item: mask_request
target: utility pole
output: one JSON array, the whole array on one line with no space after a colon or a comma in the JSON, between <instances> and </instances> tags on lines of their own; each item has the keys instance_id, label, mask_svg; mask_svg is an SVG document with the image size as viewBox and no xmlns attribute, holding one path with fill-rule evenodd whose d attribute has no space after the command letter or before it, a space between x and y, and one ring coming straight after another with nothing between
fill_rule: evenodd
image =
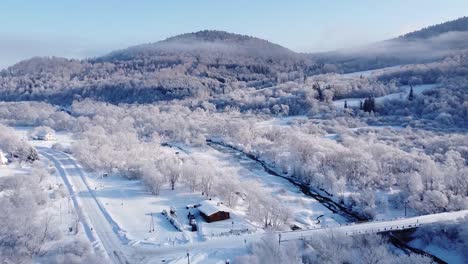
<instances>
[{"instance_id":1,"label":"utility pole","mask_svg":"<svg viewBox=\"0 0 468 264\"><path fill-rule=\"evenodd\" d=\"M154 228L153 215L151 211L150 216L150 222L149 229L149 233L154 232Z\"/></svg>"},{"instance_id":2,"label":"utility pole","mask_svg":"<svg viewBox=\"0 0 468 264\"><path fill-rule=\"evenodd\" d=\"M187 252L187 260L188 262L186 263L190 264L190 257L188 249Z\"/></svg>"},{"instance_id":3,"label":"utility pole","mask_svg":"<svg viewBox=\"0 0 468 264\"><path fill-rule=\"evenodd\" d=\"M404 214L406 218L407 215L407 200L405 200L404 203Z\"/></svg>"},{"instance_id":4,"label":"utility pole","mask_svg":"<svg viewBox=\"0 0 468 264\"><path fill-rule=\"evenodd\" d=\"M61 214L62 210L62 201L60 201L59 206L60 221L60 224L62 224L62 212Z\"/></svg>"},{"instance_id":5,"label":"utility pole","mask_svg":"<svg viewBox=\"0 0 468 264\"><path fill-rule=\"evenodd\" d=\"M279 246L281 242L281 233L279 233L278 236Z\"/></svg>"},{"instance_id":6,"label":"utility pole","mask_svg":"<svg viewBox=\"0 0 468 264\"><path fill-rule=\"evenodd\" d=\"M71 200L70 195L67 200L67 211L69 215L71 213L70 202L70 198Z\"/></svg>"}]
</instances>

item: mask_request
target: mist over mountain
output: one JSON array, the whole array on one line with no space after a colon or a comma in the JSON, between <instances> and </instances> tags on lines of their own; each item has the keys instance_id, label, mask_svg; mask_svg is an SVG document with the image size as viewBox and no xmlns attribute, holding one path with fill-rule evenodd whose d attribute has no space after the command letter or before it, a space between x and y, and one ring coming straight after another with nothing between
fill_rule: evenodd
<instances>
[{"instance_id":1,"label":"mist over mountain","mask_svg":"<svg viewBox=\"0 0 468 264\"><path fill-rule=\"evenodd\" d=\"M463 17L455 20L450 21L431 26L412 32L403 35L397 38L399 39L412 40L423 39L427 39L438 36L445 33L452 32L468 32L468 17Z\"/></svg>"},{"instance_id":2,"label":"mist over mountain","mask_svg":"<svg viewBox=\"0 0 468 264\"><path fill-rule=\"evenodd\" d=\"M330 63L336 65L338 71L344 72L348 72L380 68L384 67L415 63L423 63L432 62L464 51L468 49L468 16L463 18L432 26L392 39L354 48L316 54L311 55L313 59L322 63Z\"/></svg>"}]
</instances>

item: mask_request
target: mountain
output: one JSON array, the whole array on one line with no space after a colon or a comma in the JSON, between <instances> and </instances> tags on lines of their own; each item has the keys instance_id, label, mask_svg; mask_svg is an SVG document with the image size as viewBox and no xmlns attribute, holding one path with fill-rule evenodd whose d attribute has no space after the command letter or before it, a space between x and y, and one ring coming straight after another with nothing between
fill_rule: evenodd
<instances>
[{"instance_id":1,"label":"mountain","mask_svg":"<svg viewBox=\"0 0 468 264\"><path fill-rule=\"evenodd\" d=\"M162 41L132 47L112 52L104 56L80 61L61 58L35 58L21 62L5 70L0 73L0 98L7 100L50 100L54 102L69 103L75 99L90 98L116 103L153 102L153 101L201 97L225 93L237 89L247 87L261 88L275 85L278 81L278 73L288 73L288 79L300 79L320 71L319 67L309 58L273 43L258 38L219 31L201 31L172 37Z\"/></svg>"},{"instance_id":2,"label":"mountain","mask_svg":"<svg viewBox=\"0 0 468 264\"><path fill-rule=\"evenodd\" d=\"M458 19L439 24L427 27L420 30L408 33L402 36L398 37L398 39L411 40L416 40L427 39L435 37L445 33L452 32L468 32L468 17L463 17Z\"/></svg>"},{"instance_id":3,"label":"mountain","mask_svg":"<svg viewBox=\"0 0 468 264\"><path fill-rule=\"evenodd\" d=\"M113 52L105 56L97 59L101 61L130 60L139 57L146 57L163 56L169 54L190 54L194 56L199 56L205 53L215 53L219 55L232 55L249 56L265 58L298 58L297 54L286 48L262 39L244 35L230 33L222 31L211 30L206 30L193 33L188 33L175 36L159 42L135 46L122 50Z\"/></svg>"},{"instance_id":4,"label":"mountain","mask_svg":"<svg viewBox=\"0 0 468 264\"><path fill-rule=\"evenodd\" d=\"M322 63L333 64L337 66L337 70L343 72L349 72L367 70L405 64L433 62L458 53L468 51L468 17L464 17L452 21L432 26L392 39L375 43L360 47L310 55L312 59Z\"/></svg>"},{"instance_id":5,"label":"mountain","mask_svg":"<svg viewBox=\"0 0 468 264\"><path fill-rule=\"evenodd\" d=\"M175 36L162 41L135 46L112 52L104 56L83 60L73 60L62 58L33 58L19 63L0 72L0 100L14 101L21 100L43 100L60 104L68 104L75 100L89 98L114 103L147 103L178 99L196 99L218 98L238 90L246 90L253 91L292 81L298 85L290 84L292 89L298 88L304 81L307 76L329 72L349 72L379 68L396 65L420 63L436 61L468 50L468 17L429 27L394 39L371 44L364 47L317 54L299 54L281 46L258 38L221 31L207 30ZM233 95L242 97L241 92Z\"/></svg>"}]
</instances>

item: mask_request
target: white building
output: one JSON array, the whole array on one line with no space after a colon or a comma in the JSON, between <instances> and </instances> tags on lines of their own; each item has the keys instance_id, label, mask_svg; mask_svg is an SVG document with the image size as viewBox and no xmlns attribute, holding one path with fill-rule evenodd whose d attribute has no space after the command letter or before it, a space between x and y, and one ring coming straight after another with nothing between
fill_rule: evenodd
<instances>
[{"instance_id":1,"label":"white building","mask_svg":"<svg viewBox=\"0 0 468 264\"><path fill-rule=\"evenodd\" d=\"M51 131L41 131L37 133L36 139L38 140L51 141L55 140L55 133Z\"/></svg>"},{"instance_id":2,"label":"white building","mask_svg":"<svg viewBox=\"0 0 468 264\"><path fill-rule=\"evenodd\" d=\"M8 160L2 151L0 151L0 166L3 165L4 165L8 164Z\"/></svg>"}]
</instances>

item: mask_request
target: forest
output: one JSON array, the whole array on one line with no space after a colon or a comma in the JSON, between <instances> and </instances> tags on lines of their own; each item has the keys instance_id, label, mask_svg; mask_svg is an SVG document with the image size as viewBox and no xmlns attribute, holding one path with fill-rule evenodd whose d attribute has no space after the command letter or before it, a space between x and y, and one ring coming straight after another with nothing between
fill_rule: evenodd
<instances>
[{"instance_id":1,"label":"forest","mask_svg":"<svg viewBox=\"0 0 468 264\"><path fill-rule=\"evenodd\" d=\"M241 178L238 171L221 169L221 165L204 156L191 153L189 148L204 148L211 141L253 157L268 168L325 196L367 220L378 220L382 215L406 211L415 216L468 209L468 53L466 45L466 17L456 21L431 27L376 45L367 56L359 56L360 50L342 54L300 54L261 39L218 31L203 31L181 35L161 41L112 52L105 56L80 60L54 57L38 57L23 61L0 72L0 150L18 167L24 166L33 171L30 175L0 177L0 207L5 213L0 214L0 254L12 257L5 263L12 263L17 259L26 264L34 258L49 263L64 263L59 257L65 251L66 263L99 263L100 259L81 237L67 237L59 233L47 212L54 202L51 196L66 198L66 190L51 187L50 180L57 172L41 159L37 150L25 139L18 136L14 128L33 127L29 138L41 131L67 132L73 135L71 146L55 143L52 148L70 154L90 173L99 173L143 182L147 191L157 197L165 186L173 190L181 186L193 193L201 193L204 198L216 197L229 207L246 206L245 216L249 221L270 232L290 230L290 209L287 202L269 194L264 186L255 181ZM399 254L385 236L375 235L350 237L331 233L325 237L277 245L273 237L249 245L247 255L239 256L236 263L333 263L431 263L431 259L415 254ZM461 225L445 224L420 228L412 235L417 241L444 247L444 241L453 241L452 246L466 258L468 235L466 220ZM401 58L422 41L426 43L420 52L434 51L434 56ZM383 57L378 54L390 44L395 52ZM442 44L452 43L449 48L436 49Z\"/></svg>"}]
</instances>

